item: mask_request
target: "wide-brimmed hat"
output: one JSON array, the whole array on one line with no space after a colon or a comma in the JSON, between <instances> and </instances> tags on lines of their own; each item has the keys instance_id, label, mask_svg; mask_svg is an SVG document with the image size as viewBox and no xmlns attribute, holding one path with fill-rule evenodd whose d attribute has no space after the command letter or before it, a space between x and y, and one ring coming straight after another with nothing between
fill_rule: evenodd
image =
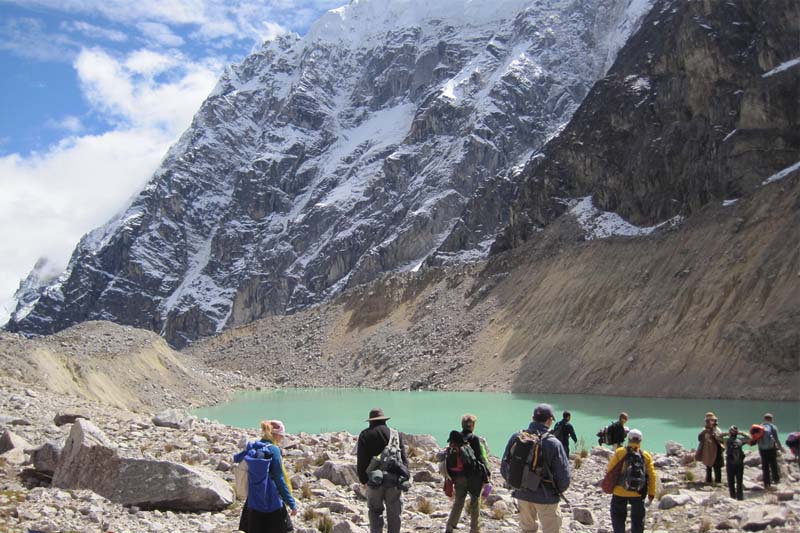
<instances>
[{"instance_id":1,"label":"wide-brimmed hat","mask_svg":"<svg viewBox=\"0 0 800 533\"><path fill-rule=\"evenodd\" d=\"M273 435L277 435L284 436L285 434L285 426L283 422L279 420L271 420L270 423Z\"/></svg>"},{"instance_id":2,"label":"wide-brimmed hat","mask_svg":"<svg viewBox=\"0 0 800 533\"><path fill-rule=\"evenodd\" d=\"M373 421L381 421L390 419L390 417L385 416L383 410L379 408L375 408L369 411L369 417L366 421L370 422Z\"/></svg>"}]
</instances>

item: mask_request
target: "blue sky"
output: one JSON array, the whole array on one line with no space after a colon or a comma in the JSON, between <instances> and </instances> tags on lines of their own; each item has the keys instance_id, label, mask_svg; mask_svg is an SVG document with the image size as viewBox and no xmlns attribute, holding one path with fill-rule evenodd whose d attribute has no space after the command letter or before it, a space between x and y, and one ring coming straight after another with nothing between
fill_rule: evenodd
<instances>
[{"instance_id":1,"label":"blue sky","mask_svg":"<svg viewBox=\"0 0 800 533\"><path fill-rule=\"evenodd\" d=\"M4 322L11 305L11 295L39 257L48 257L54 270L62 269L81 236L117 213L150 177L164 153L186 127L226 65L238 62L264 41L291 30L302 35L323 12L348 2L343 0L0 0L0 157L0 223L5 237L0 242L0 323Z\"/></svg>"}]
</instances>

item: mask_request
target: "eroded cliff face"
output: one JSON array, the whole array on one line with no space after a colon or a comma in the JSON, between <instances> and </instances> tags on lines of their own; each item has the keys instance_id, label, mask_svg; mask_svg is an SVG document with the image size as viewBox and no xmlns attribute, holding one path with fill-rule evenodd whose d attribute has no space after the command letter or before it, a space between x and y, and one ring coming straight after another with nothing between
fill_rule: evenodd
<instances>
[{"instance_id":1,"label":"eroded cliff face","mask_svg":"<svg viewBox=\"0 0 800 533\"><path fill-rule=\"evenodd\" d=\"M800 400L800 231L800 169L792 175L765 186L732 205L708 205L680 227L660 230L643 237L582 241L585 230L570 213L547 227L535 240L480 265L391 276L344 293L331 302L290 316L266 318L192 345L186 353L216 368L233 371L244 368L263 386L340 386L409 389L584 393L657 397L735 398Z\"/></svg>"},{"instance_id":2,"label":"eroded cliff face","mask_svg":"<svg viewBox=\"0 0 800 533\"><path fill-rule=\"evenodd\" d=\"M403 388L535 391L653 396L800 399L800 145L797 126L800 97L800 19L796 2L659 2L623 51L608 76L596 84L564 131L526 166L509 228L494 248L499 252L485 264L393 276L343 294L334 302L296 316L260 321L191 348L217 365L236 368L241 354L267 354L284 362L275 379L263 371L266 382Z\"/></svg>"},{"instance_id":3,"label":"eroded cliff face","mask_svg":"<svg viewBox=\"0 0 800 533\"><path fill-rule=\"evenodd\" d=\"M11 330L44 335L84 320L102 319L154 330L176 347L268 314L292 312L391 271L409 271L430 264L447 264L484 257L507 219L516 168L566 122L650 5L650 0L630 3L625 0L496 0L492 2L364 0L326 14L304 37L286 36L270 42L239 65L228 70L146 188L124 213L80 241L64 275L35 294L28 294L8 325Z\"/></svg>"},{"instance_id":4,"label":"eroded cliff face","mask_svg":"<svg viewBox=\"0 0 800 533\"><path fill-rule=\"evenodd\" d=\"M800 4L791 0L720 2L689 2L659 0L634 36L628 41L608 75L597 83L565 130L527 165L513 210L511 224L495 248L504 249L519 245L570 207L564 199L591 195L594 205L606 211L613 211L633 223L646 226L698 212L704 206L752 192L769 176L800 162L800 70L796 61L800 56Z\"/></svg>"}]
</instances>

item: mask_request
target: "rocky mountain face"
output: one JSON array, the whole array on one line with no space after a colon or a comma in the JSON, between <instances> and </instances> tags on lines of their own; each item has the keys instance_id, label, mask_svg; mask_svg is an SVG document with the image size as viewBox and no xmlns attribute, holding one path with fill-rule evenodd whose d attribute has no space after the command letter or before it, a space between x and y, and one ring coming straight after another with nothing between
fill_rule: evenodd
<instances>
[{"instance_id":1,"label":"rocky mountain face","mask_svg":"<svg viewBox=\"0 0 800 533\"><path fill-rule=\"evenodd\" d=\"M498 232L506 223L516 175L526 160L565 124L651 5L651 0L497 0L493 2L430 2L419 0L363 0L327 13L304 37L282 36L227 71L150 182L125 212L81 240L64 274L21 302L6 328L36 334L52 333L80 321L101 319L157 331L176 347L268 314L292 312L389 271L403 271L485 257Z\"/></svg>"},{"instance_id":2,"label":"rocky mountain face","mask_svg":"<svg viewBox=\"0 0 800 533\"><path fill-rule=\"evenodd\" d=\"M659 0L643 22L642 27L626 44L609 74L596 84L564 131L526 165L510 224L495 249L507 249L531 238L540 228L576 205L563 199L592 196L588 206L614 212L643 227L694 214L708 204L734 200L761 187L768 177L797 168L800 152L800 4L791 0L719 2L690 2Z\"/></svg>"},{"instance_id":3,"label":"rocky mountain face","mask_svg":"<svg viewBox=\"0 0 800 533\"><path fill-rule=\"evenodd\" d=\"M192 346L189 352L220 368L237 369L242 361L282 360L279 371L267 363L257 370L272 385L366 386L375 388L484 390L797 400L800 371L800 195L800 146L797 123L800 98L800 15L794 2L657 2L608 75L594 86L569 125L524 168L509 228L497 242L498 253L483 264L390 276L347 292L330 303L289 317L265 319Z\"/></svg>"}]
</instances>

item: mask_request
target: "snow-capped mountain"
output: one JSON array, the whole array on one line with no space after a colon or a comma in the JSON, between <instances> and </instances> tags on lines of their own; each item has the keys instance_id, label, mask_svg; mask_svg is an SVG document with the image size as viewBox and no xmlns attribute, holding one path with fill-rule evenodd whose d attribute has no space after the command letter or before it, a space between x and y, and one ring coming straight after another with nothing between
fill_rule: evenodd
<instances>
[{"instance_id":1,"label":"snow-capped mountain","mask_svg":"<svg viewBox=\"0 0 800 533\"><path fill-rule=\"evenodd\" d=\"M385 273L484 257L505 222L515 177L533 153L566 124L595 81L604 75L621 47L651 6L652 0L353 0L349 5L326 13L305 36L284 36L266 44L239 65L229 68L144 190L121 215L81 239L64 274L16 310L7 328L32 333L50 333L84 320L103 319L155 330L177 347L267 314L294 311Z\"/></svg>"}]
</instances>

